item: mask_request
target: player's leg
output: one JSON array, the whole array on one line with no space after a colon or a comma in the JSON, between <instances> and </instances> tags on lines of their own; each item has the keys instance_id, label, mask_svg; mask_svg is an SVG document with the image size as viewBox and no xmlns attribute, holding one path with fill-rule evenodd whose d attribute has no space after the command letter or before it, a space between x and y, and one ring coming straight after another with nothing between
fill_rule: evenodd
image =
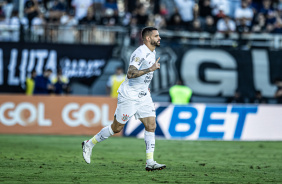
<instances>
[{"instance_id":1,"label":"player's leg","mask_svg":"<svg viewBox=\"0 0 282 184\"><path fill-rule=\"evenodd\" d=\"M123 128L125 124L123 124L119 123L116 119L116 117L114 117L114 120L112 124L105 127L98 133L93 137L89 140L82 142L83 155L85 162L89 164L91 160L92 150L93 148L96 144L105 140L116 133L119 133Z\"/></svg>"},{"instance_id":2,"label":"player's leg","mask_svg":"<svg viewBox=\"0 0 282 184\"><path fill-rule=\"evenodd\" d=\"M123 128L125 124L129 119L136 111L133 105L133 102L125 99L120 96L118 98L118 102L115 114L113 123L112 124L105 127L97 134L92 138L83 142L82 141L83 156L85 161L89 164L91 160L92 149L96 144L105 140L111 136L116 133L119 133Z\"/></svg>"},{"instance_id":3,"label":"player's leg","mask_svg":"<svg viewBox=\"0 0 282 184\"><path fill-rule=\"evenodd\" d=\"M86 143L90 145L88 146L94 147L95 145L96 144L105 140L116 133L119 133L123 128L125 124L123 124L119 123L116 119L116 115L114 118L114 120L112 124L105 127L98 133Z\"/></svg>"},{"instance_id":4,"label":"player's leg","mask_svg":"<svg viewBox=\"0 0 282 184\"><path fill-rule=\"evenodd\" d=\"M156 129L155 117L148 117L144 118L140 118L140 121L144 124L145 128L144 138L146 146L146 163L148 163L154 161L153 157L154 153L155 143L155 127Z\"/></svg>"},{"instance_id":5,"label":"player's leg","mask_svg":"<svg viewBox=\"0 0 282 184\"><path fill-rule=\"evenodd\" d=\"M146 146L146 168L144 168L148 171L159 170L161 170L167 167L166 166L165 164L160 164L155 161L154 160L153 156L154 158L155 140L155 134L156 124L155 117L148 117L144 118L140 118L140 121L144 124L145 128L145 133L144 138Z\"/></svg>"},{"instance_id":6,"label":"player's leg","mask_svg":"<svg viewBox=\"0 0 282 184\"><path fill-rule=\"evenodd\" d=\"M140 121L144 124L145 128L145 133L144 138L146 145L146 170L150 171L153 170L157 170L164 169L166 166L163 164L159 164L155 162L153 156L154 156L155 142L155 137L156 121L156 117L154 104L150 96L149 96L140 104L138 104L137 111L135 115L136 118L140 119Z\"/></svg>"}]
</instances>

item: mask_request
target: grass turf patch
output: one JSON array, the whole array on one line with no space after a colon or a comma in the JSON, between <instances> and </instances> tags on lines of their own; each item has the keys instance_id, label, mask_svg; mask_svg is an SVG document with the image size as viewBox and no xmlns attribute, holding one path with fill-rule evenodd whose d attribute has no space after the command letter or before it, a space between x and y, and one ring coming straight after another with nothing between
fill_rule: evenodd
<instances>
[{"instance_id":1,"label":"grass turf patch","mask_svg":"<svg viewBox=\"0 0 282 184\"><path fill-rule=\"evenodd\" d=\"M156 140L156 146L154 158L157 162L166 164L167 168L161 171L145 172L145 144L142 139L119 137L112 137L105 141L96 145L92 155L91 164L86 164L82 157L81 142L90 137L80 136L58 136L36 135L0 135L0 183L101 183L105 184L110 183L206 183L282 183L282 177L281 173L282 167L282 142L257 142L201 141Z\"/></svg>"}]
</instances>

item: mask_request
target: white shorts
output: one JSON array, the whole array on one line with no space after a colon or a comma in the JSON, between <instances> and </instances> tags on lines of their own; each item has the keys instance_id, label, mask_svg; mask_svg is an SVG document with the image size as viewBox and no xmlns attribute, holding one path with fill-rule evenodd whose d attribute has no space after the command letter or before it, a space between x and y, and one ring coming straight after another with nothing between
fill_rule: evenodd
<instances>
[{"instance_id":1,"label":"white shorts","mask_svg":"<svg viewBox=\"0 0 282 184\"><path fill-rule=\"evenodd\" d=\"M136 119L150 117L156 117L154 104L152 100L151 96L148 95L144 97L143 96L144 100L142 101L136 101L124 98L124 97L119 94L118 96L118 100L117 107L115 112L115 116L117 121L122 124L124 124L134 115Z\"/></svg>"}]
</instances>

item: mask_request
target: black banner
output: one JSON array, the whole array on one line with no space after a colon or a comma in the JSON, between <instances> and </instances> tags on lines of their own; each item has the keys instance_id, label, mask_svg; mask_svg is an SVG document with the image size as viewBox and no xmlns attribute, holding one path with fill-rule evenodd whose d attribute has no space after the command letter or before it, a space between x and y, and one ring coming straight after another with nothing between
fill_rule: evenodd
<instances>
[{"instance_id":1,"label":"black banner","mask_svg":"<svg viewBox=\"0 0 282 184\"><path fill-rule=\"evenodd\" d=\"M106 66L107 60L111 57L113 46L95 45L85 45L51 44L35 44L27 43L23 44L15 43L0 43L0 92L3 93L14 92L12 93L23 92L26 78L34 68L39 76L42 73L44 69L52 69L53 73L56 74L57 69L61 68L63 72L63 75L67 76L71 81L77 81L86 85L90 86L98 77L102 75L104 67Z\"/></svg>"},{"instance_id":2,"label":"black banner","mask_svg":"<svg viewBox=\"0 0 282 184\"><path fill-rule=\"evenodd\" d=\"M282 54L278 51L272 51L265 49L254 49L246 51L218 48L194 48L185 50L183 56L179 61L180 62L179 69L180 75L184 82L193 89L194 94L206 96L216 96L229 97L234 95L235 90L239 90L243 96L250 99L254 97L256 89L257 90L261 91L262 95L266 97L273 97L277 87L274 84L276 78L282 78L282 67L281 62Z\"/></svg>"},{"instance_id":3,"label":"black banner","mask_svg":"<svg viewBox=\"0 0 282 184\"><path fill-rule=\"evenodd\" d=\"M202 48L198 47L191 47L180 45L174 45L170 46L164 46L156 49L157 53L156 58L160 57L161 69L154 72L154 77L151 83L151 92L157 94L168 94L169 88L176 83L177 79L179 78L183 80L185 85L189 86L193 91L193 95L197 96L214 97L231 97L237 89L241 92L242 96L250 99L254 97L256 90L260 90L263 96L269 98L273 97L276 90L276 87L274 83L276 78L282 78L282 55L281 51L271 51L267 49L252 49L246 51L220 47L215 48L211 47L206 47ZM127 47L129 48L124 48L122 54L125 64L128 65L130 55L137 47Z\"/></svg>"}]
</instances>

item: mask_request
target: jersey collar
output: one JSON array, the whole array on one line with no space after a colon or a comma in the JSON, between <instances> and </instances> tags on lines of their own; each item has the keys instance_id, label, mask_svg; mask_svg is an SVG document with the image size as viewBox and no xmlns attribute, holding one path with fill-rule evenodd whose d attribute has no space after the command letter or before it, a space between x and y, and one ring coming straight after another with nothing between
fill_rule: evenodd
<instances>
[{"instance_id":1,"label":"jersey collar","mask_svg":"<svg viewBox=\"0 0 282 184\"><path fill-rule=\"evenodd\" d=\"M152 51L144 44L142 45L145 51L147 52L148 50L149 53L153 53L155 56L156 52L155 50L153 51Z\"/></svg>"}]
</instances>

